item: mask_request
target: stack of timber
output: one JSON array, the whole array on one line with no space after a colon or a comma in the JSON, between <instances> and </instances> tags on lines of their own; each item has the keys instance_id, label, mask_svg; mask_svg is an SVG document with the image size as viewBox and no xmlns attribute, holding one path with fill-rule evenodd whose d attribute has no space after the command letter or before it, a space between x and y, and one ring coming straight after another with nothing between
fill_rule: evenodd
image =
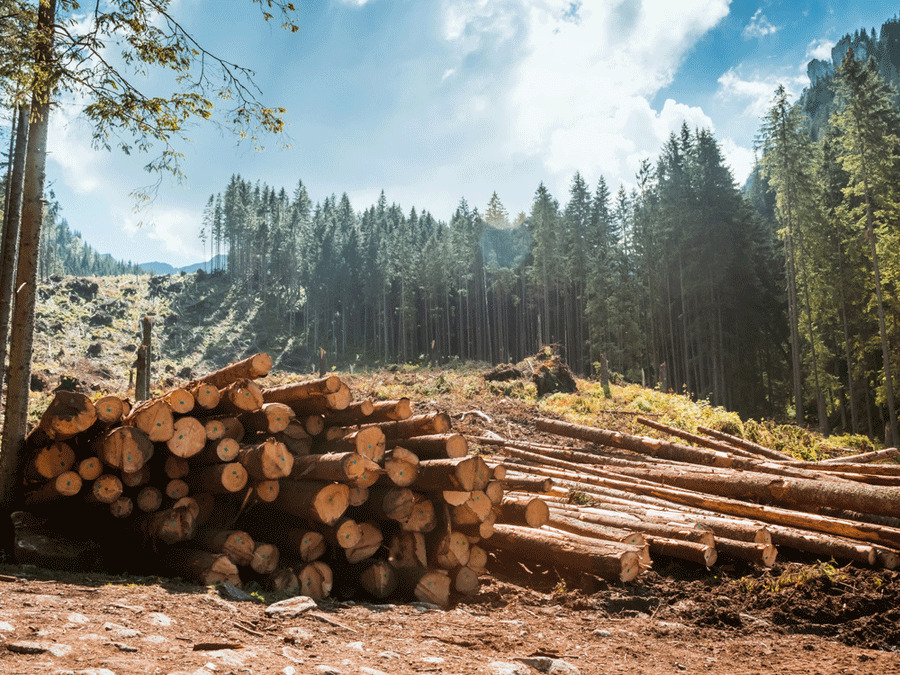
<instances>
[{"instance_id":1,"label":"stack of timber","mask_svg":"<svg viewBox=\"0 0 900 675\"><path fill-rule=\"evenodd\" d=\"M206 584L225 582L238 586L250 581L289 595L416 599L446 606L454 595L476 595L488 560L484 540L521 538L520 527L495 524L503 506L503 467L468 453L468 441L453 431L446 413L413 414L411 401L354 401L348 385L335 375L266 388L257 381L268 374L272 361L266 354L258 354L135 405L111 395L95 401L75 392L59 392L27 439L21 507L71 535L97 541L108 567L177 575ZM604 547L592 544L589 553L608 553Z\"/></svg>"},{"instance_id":2,"label":"stack of timber","mask_svg":"<svg viewBox=\"0 0 900 675\"><path fill-rule=\"evenodd\" d=\"M718 560L743 561L767 568L775 561L778 548L788 548L826 560L832 559L895 569L900 563L900 465L872 463L898 457L896 448L821 462L801 462L787 454L700 426L701 437L639 416L638 422L686 442L676 442L547 419L535 420L539 431L591 444L579 449L561 445L517 442L496 437L474 438L478 444L499 447L507 457L507 486L534 484L535 479L553 479L556 484L545 493L549 526L579 535L637 546L642 536L651 556L669 556L710 566ZM510 490L505 497L521 514L530 497Z\"/></svg>"}]
</instances>

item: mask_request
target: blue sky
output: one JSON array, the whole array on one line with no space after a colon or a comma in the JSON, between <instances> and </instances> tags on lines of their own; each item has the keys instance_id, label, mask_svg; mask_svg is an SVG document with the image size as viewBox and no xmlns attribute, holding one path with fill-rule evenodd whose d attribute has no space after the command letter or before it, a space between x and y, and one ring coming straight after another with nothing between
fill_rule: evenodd
<instances>
[{"instance_id":1,"label":"blue sky","mask_svg":"<svg viewBox=\"0 0 900 675\"><path fill-rule=\"evenodd\" d=\"M448 220L461 197L482 210L495 189L511 214L528 210L535 190L542 180L562 203L575 170L593 185L602 174L612 188L631 184L641 159L655 158L667 135L682 125L712 127L740 183L749 171L759 120L779 82L798 95L806 85L806 64L812 56L827 55L834 41L860 27L876 28L899 11L896 3L871 0L862 3L815 0L582 0L305 0L298 2L300 31L293 36L264 21L248 0L173 0L173 12L211 51L254 69L265 103L287 107L287 149L270 139L261 153L212 126L189 129L190 143L183 145L185 183L165 179L151 208L136 213L130 192L155 180L143 171L141 158L91 149L89 129L74 104L59 107L52 118L48 178L68 221L96 249L133 262L160 260L183 266L205 258L198 236L202 210L210 194L221 191L232 174L290 190L302 179L316 202L333 193L347 192L358 211L370 206L383 188L389 200Z\"/></svg>"}]
</instances>

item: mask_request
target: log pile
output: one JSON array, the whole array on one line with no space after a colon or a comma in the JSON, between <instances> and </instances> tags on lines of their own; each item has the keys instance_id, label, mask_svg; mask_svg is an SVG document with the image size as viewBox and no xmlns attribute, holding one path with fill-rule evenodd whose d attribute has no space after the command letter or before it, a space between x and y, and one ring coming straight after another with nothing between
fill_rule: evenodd
<instances>
[{"instance_id":1,"label":"log pile","mask_svg":"<svg viewBox=\"0 0 900 675\"><path fill-rule=\"evenodd\" d=\"M900 559L900 465L870 463L898 456L895 449L850 458L846 461L798 462L790 455L701 427L702 437L639 416L636 421L688 443L668 441L546 419L535 420L540 431L592 444L580 450L561 445L515 442L496 437L473 438L479 444L499 447L507 457L507 483L549 478L556 482L544 496L549 512L547 520L552 528L602 541L639 546L642 538L651 557L664 556L710 565L718 561L742 561L766 568L774 564L779 548L791 549L827 560L831 559L896 568ZM504 513L510 507L510 520L525 521L524 510L531 497L511 490L504 499ZM586 504L572 504L574 495Z\"/></svg>"},{"instance_id":2,"label":"log pile","mask_svg":"<svg viewBox=\"0 0 900 675\"><path fill-rule=\"evenodd\" d=\"M453 431L446 413L415 414L410 400L355 400L349 386L336 375L269 387L259 384L272 365L268 356L260 353L134 406L112 395L94 401L74 392L59 392L27 439L22 508L76 537L96 542L107 567L180 576L205 584L254 582L285 595L418 599L446 607L453 596L477 594L491 553L497 563L530 561L615 582L630 582L662 556L708 566L730 560L769 568L782 548L894 569L900 565L900 465L873 463L898 456L896 450L819 463L798 462L792 456L700 427L701 437L640 417L638 421L679 440L669 441L549 420L536 420L539 431L584 442L584 447L518 442L494 436L468 439ZM33 536L22 559L35 560L35 529L33 518L20 518L22 539ZM502 462L469 452L469 440L502 451ZM55 540L46 560L67 548Z\"/></svg>"},{"instance_id":3,"label":"log pile","mask_svg":"<svg viewBox=\"0 0 900 675\"><path fill-rule=\"evenodd\" d=\"M408 598L446 605L452 594L476 595L488 556L480 542L492 535L503 495L503 469L469 453L466 439L452 431L450 417L443 413L414 414L410 400L354 401L348 385L335 375L268 388L258 384L272 366L269 356L261 353L134 406L112 395L95 401L74 392L60 392L27 439L22 509L41 515L74 535L94 537L104 550L113 549L124 567L178 575L206 584L226 582L239 586L251 580L286 594L301 593L318 599L329 595Z\"/></svg>"}]
</instances>

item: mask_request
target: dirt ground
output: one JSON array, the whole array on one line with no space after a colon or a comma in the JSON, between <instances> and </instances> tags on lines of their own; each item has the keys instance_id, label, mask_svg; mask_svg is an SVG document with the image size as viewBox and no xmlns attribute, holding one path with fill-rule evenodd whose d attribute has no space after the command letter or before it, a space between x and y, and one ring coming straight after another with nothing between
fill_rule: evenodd
<instances>
[{"instance_id":1,"label":"dirt ground","mask_svg":"<svg viewBox=\"0 0 900 675\"><path fill-rule=\"evenodd\" d=\"M171 580L69 574L7 565L0 567L0 655L0 672L21 674L72 673L102 674L326 673L459 673L693 673L900 673L897 575L880 573L883 583L874 585L874 572L840 570L838 579L823 577L776 593L755 589L713 573L672 569L645 574L638 583L602 588L593 593L566 590L550 571L536 572L528 587L489 577L479 597L442 610L420 604L384 605L327 601L295 618L271 618L264 603L225 601L212 590ZM802 571L802 564L789 563L755 579L773 578L788 570Z\"/></svg>"}]
</instances>

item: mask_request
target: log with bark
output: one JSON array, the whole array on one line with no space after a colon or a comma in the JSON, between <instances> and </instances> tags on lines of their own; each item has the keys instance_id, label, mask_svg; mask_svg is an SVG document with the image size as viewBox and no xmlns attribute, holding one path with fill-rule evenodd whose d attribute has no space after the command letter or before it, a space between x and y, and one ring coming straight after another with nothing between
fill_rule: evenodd
<instances>
[{"instance_id":1,"label":"log with bark","mask_svg":"<svg viewBox=\"0 0 900 675\"><path fill-rule=\"evenodd\" d=\"M137 427L147 434L152 442L164 442L169 440L174 432L174 417L171 408L167 402L161 399L148 399L135 406L123 420L123 425Z\"/></svg>"},{"instance_id":2,"label":"log with bark","mask_svg":"<svg viewBox=\"0 0 900 675\"><path fill-rule=\"evenodd\" d=\"M173 548L165 549L162 553L162 560L168 569L177 575L190 580L196 581L204 585L210 585L218 583L228 583L239 588L242 584L237 567L226 555L193 548Z\"/></svg>"},{"instance_id":3,"label":"log with bark","mask_svg":"<svg viewBox=\"0 0 900 675\"><path fill-rule=\"evenodd\" d=\"M238 416L259 410L264 403L261 389L256 383L248 379L238 379L220 390L220 400L217 406L208 412L213 415L231 415Z\"/></svg>"},{"instance_id":4,"label":"log with bark","mask_svg":"<svg viewBox=\"0 0 900 675\"><path fill-rule=\"evenodd\" d=\"M701 433L761 456L779 461L791 461L797 459L792 455L757 444L742 438L706 427L698 425L698 431Z\"/></svg>"},{"instance_id":5,"label":"log with bark","mask_svg":"<svg viewBox=\"0 0 900 675\"><path fill-rule=\"evenodd\" d=\"M175 415L184 415L188 414L194 409L196 402L191 392L185 389L177 388L166 392L162 397L169 405Z\"/></svg>"},{"instance_id":6,"label":"log with bark","mask_svg":"<svg viewBox=\"0 0 900 675\"><path fill-rule=\"evenodd\" d=\"M822 465L852 463L868 463L877 462L885 460L897 459L900 455L900 451L896 448L886 448L886 449L857 454L845 455L823 460L817 464Z\"/></svg>"},{"instance_id":7,"label":"log with bark","mask_svg":"<svg viewBox=\"0 0 900 675\"><path fill-rule=\"evenodd\" d=\"M60 390L56 392L53 399L41 417L37 427L26 437L25 444L26 449L39 445L46 445L46 439L53 440L64 440L72 437L90 428L97 419L97 412L95 407L88 397L83 394L76 392Z\"/></svg>"},{"instance_id":8,"label":"log with bark","mask_svg":"<svg viewBox=\"0 0 900 675\"><path fill-rule=\"evenodd\" d=\"M468 443L463 435L456 433L444 433L440 434L417 436L408 438L392 440L388 445L392 447L401 446L415 453L420 460L431 459L456 458L465 457L468 453Z\"/></svg>"},{"instance_id":9,"label":"log with bark","mask_svg":"<svg viewBox=\"0 0 900 675\"><path fill-rule=\"evenodd\" d=\"M391 440L446 433L450 431L451 423L450 417L445 413L432 413L410 417L399 421L382 422L375 425L384 433L386 439Z\"/></svg>"},{"instance_id":10,"label":"log with bark","mask_svg":"<svg viewBox=\"0 0 900 675\"><path fill-rule=\"evenodd\" d=\"M236 459L246 470L249 477L258 481L265 480L276 480L291 475L294 464L294 457L288 451L286 446L273 438L270 438L260 444L242 449Z\"/></svg>"},{"instance_id":11,"label":"log with bark","mask_svg":"<svg viewBox=\"0 0 900 675\"><path fill-rule=\"evenodd\" d=\"M231 530L222 528L200 527L194 538L196 547L213 553L226 555L236 566L248 566L253 558L255 543L250 533L240 530Z\"/></svg>"},{"instance_id":12,"label":"log with bark","mask_svg":"<svg viewBox=\"0 0 900 675\"><path fill-rule=\"evenodd\" d=\"M62 441L55 441L38 450L31 459L25 470L26 481L33 482L42 482L56 477L74 467L76 457L75 452L69 444Z\"/></svg>"},{"instance_id":13,"label":"log with bark","mask_svg":"<svg viewBox=\"0 0 900 675\"><path fill-rule=\"evenodd\" d=\"M111 395L106 395L94 402L96 414L96 422L105 426L109 426L120 422L130 409L130 405L123 399L117 396Z\"/></svg>"},{"instance_id":14,"label":"log with bark","mask_svg":"<svg viewBox=\"0 0 900 675\"><path fill-rule=\"evenodd\" d=\"M538 497L528 496L508 495L500 502L498 513L498 521L503 523L538 528L549 522L550 512L546 501Z\"/></svg>"},{"instance_id":15,"label":"log with bark","mask_svg":"<svg viewBox=\"0 0 900 675\"><path fill-rule=\"evenodd\" d=\"M345 482L352 482L361 476L368 466L362 455L354 452L333 453L295 457L290 477L294 480L311 480Z\"/></svg>"},{"instance_id":16,"label":"log with bark","mask_svg":"<svg viewBox=\"0 0 900 675\"><path fill-rule=\"evenodd\" d=\"M210 385L218 389L222 389L239 380L245 379L250 380L264 377L270 372L272 365L272 358L267 353L257 353L243 360L232 363L225 367L201 377L186 385L185 389L190 390L202 384Z\"/></svg>"},{"instance_id":17,"label":"log with bark","mask_svg":"<svg viewBox=\"0 0 900 675\"><path fill-rule=\"evenodd\" d=\"M338 376L330 375L323 378L301 382L293 383L277 387L263 389L263 398L266 403L275 402L291 405L305 400L314 397L336 393L341 389L342 382Z\"/></svg>"},{"instance_id":18,"label":"log with bark","mask_svg":"<svg viewBox=\"0 0 900 675\"><path fill-rule=\"evenodd\" d=\"M640 557L633 547L621 544L572 535L559 536L544 528L537 529L511 525L497 524L494 534L486 543L492 548L499 548L510 552L521 558L554 564L573 570L594 574L607 580L626 582L633 580L640 572Z\"/></svg>"},{"instance_id":19,"label":"log with bark","mask_svg":"<svg viewBox=\"0 0 900 675\"><path fill-rule=\"evenodd\" d=\"M192 457L203 450L207 442L206 426L193 416L184 416L174 421L172 436L166 442L166 446L173 455L184 458Z\"/></svg>"},{"instance_id":20,"label":"log with bark","mask_svg":"<svg viewBox=\"0 0 900 675\"><path fill-rule=\"evenodd\" d=\"M334 525L343 515L349 505L349 488L346 484L303 480L283 479L281 483L281 489L278 497L274 503L278 508L291 515L307 519L327 525Z\"/></svg>"},{"instance_id":21,"label":"log with bark","mask_svg":"<svg viewBox=\"0 0 900 675\"><path fill-rule=\"evenodd\" d=\"M285 404L272 402L274 403L263 403L259 410L242 414L239 419L245 430L250 433L257 433L274 434L285 430L295 417L293 410Z\"/></svg>"},{"instance_id":22,"label":"log with bark","mask_svg":"<svg viewBox=\"0 0 900 675\"><path fill-rule=\"evenodd\" d=\"M32 506L54 502L77 495L82 490L82 480L80 475L73 471L66 471L49 480L42 486L26 494L24 500L25 506Z\"/></svg>"}]
</instances>

